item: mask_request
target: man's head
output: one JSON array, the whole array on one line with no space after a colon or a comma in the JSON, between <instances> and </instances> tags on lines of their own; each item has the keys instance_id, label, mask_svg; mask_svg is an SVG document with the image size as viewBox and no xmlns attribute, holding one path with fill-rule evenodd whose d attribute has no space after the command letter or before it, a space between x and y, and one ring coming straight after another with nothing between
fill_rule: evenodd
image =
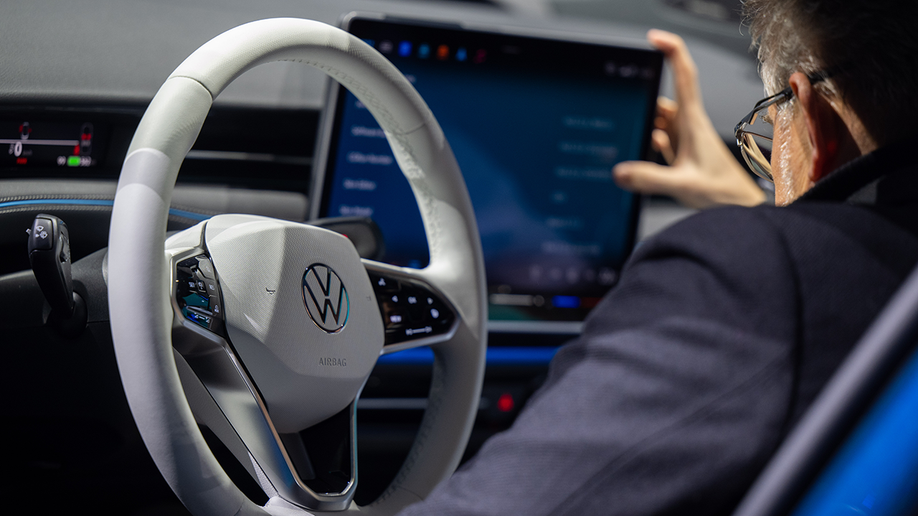
<instances>
[{"instance_id":1,"label":"man's head","mask_svg":"<svg viewBox=\"0 0 918 516\"><path fill-rule=\"evenodd\" d=\"M853 158L914 133L914 121L918 115L918 38L913 24L918 17L918 3L911 0L745 0L744 7L761 64L761 74L768 93L772 94L791 86L794 96L772 110L775 132L772 166L776 187L776 200L780 205L790 202L831 171ZM815 83L807 77L827 73L829 78Z\"/></svg>"}]
</instances>

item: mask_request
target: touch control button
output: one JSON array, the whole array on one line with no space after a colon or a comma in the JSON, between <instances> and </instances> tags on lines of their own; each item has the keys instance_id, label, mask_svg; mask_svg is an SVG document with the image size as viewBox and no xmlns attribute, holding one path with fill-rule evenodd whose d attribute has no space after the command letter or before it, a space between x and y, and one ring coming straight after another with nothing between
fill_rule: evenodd
<instances>
[{"instance_id":1,"label":"touch control button","mask_svg":"<svg viewBox=\"0 0 918 516\"><path fill-rule=\"evenodd\" d=\"M222 304L218 296L209 296L209 303L210 309L213 313L215 317L223 318Z\"/></svg>"},{"instance_id":2,"label":"touch control button","mask_svg":"<svg viewBox=\"0 0 918 516\"><path fill-rule=\"evenodd\" d=\"M53 246L53 240L52 221L47 219L36 218L30 232L30 236L33 244L31 248L41 250L50 250Z\"/></svg>"},{"instance_id":3,"label":"touch control button","mask_svg":"<svg viewBox=\"0 0 918 516\"><path fill-rule=\"evenodd\" d=\"M374 289L378 294L387 293L394 293L399 291L401 287L398 280L376 274L370 273L370 278Z\"/></svg>"},{"instance_id":4,"label":"touch control button","mask_svg":"<svg viewBox=\"0 0 918 516\"><path fill-rule=\"evenodd\" d=\"M215 271L212 263L207 256L202 255L197 257L196 258L198 263L197 264L199 272L206 278L212 280L216 279Z\"/></svg>"}]
</instances>

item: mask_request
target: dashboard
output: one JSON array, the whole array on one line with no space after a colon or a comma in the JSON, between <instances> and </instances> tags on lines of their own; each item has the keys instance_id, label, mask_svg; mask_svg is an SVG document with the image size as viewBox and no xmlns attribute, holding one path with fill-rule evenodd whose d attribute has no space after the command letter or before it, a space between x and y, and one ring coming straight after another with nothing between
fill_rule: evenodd
<instances>
[{"instance_id":1,"label":"dashboard","mask_svg":"<svg viewBox=\"0 0 918 516\"><path fill-rule=\"evenodd\" d=\"M365 0L336 2L277 0L258 2L203 0L192 3L169 0L39 0L0 6L0 142L0 286L11 288L29 280L26 230L38 213L52 213L68 223L74 267L96 267L104 258L116 181L135 128L160 84L189 53L214 36L243 22L275 16L306 17L334 24L351 11L380 12L550 33L559 31L641 45L645 31L653 26L683 32L697 61L705 97L718 101L707 105L718 132L729 142L734 124L762 94L753 56L737 45L735 17L687 10L677 1L632 2L614 22L602 7L586 14L591 2L549 1L438 2ZM58 508L107 496L138 514L150 506L170 515L184 513L148 457L126 406L108 334L106 299L88 299L89 329L76 337L64 336L44 324L48 314L40 298L26 294L0 298L0 325L6 352L3 386L14 395L2 419L9 439L19 443L8 464L22 474L4 490L43 499L46 506ZM293 63L272 63L247 72L219 96L181 170L169 217L169 230L182 230L219 213L248 213L295 221L309 221L320 201L313 193L317 149L328 85L322 73ZM395 474L413 440L425 408L433 358L429 350L417 349L381 357L357 405L361 481L356 502L374 501ZM562 326L535 333L497 325L490 331L485 385L466 459L491 435L507 427L547 374L549 362L559 347L577 335L577 326ZM643 200L637 241L690 213L665 198ZM263 496L233 457L215 447L217 455L254 500ZM667 75L662 93L673 95Z\"/></svg>"}]
</instances>

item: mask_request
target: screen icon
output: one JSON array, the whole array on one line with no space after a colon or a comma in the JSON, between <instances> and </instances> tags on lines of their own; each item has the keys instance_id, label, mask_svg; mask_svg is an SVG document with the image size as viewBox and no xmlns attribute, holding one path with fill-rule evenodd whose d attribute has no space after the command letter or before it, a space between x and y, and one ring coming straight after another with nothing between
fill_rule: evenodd
<instances>
[{"instance_id":1,"label":"screen icon","mask_svg":"<svg viewBox=\"0 0 918 516\"><path fill-rule=\"evenodd\" d=\"M430 47L427 43L423 43L419 46L418 51L418 57L424 59L428 58L430 54Z\"/></svg>"},{"instance_id":2,"label":"screen icon","mask_svg":"<svg viewBox=\"0 0 918 516\"><path fill-rule=\"evenodd\" d=\"M446 45L439 45L437 49L437 58L441 60L445 60L448 59L449 55L449 47Z\"/></svg>"},{"instance_id":3,"label":"screen icon","mask_svg":"<svg viewBox=\"0 0 918 516\"><path fill-rule=\"evenodd\" d=\"M407 41L403 41L399 43L398 50L398 54L403 57L407 57L411 55L412 50L412 46L411 42Z\"/></svg>"},{"instance_id":4,"label":"screen icon","mask_svg":"<svg viewBox=\"0 0 918 516\"><path fill-rule=\"evenodd\" d=\"M467 52L467 50L463 47L461 47L457 49L455 56L456 60L462 62L466 61L468 57Z\"/></svg>"}]
</instances>

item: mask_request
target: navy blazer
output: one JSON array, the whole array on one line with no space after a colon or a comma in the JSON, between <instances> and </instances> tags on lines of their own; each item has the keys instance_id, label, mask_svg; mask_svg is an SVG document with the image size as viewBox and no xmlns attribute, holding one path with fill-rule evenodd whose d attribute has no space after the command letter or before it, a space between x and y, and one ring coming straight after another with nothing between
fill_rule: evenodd
<instances>
[{"instance_id":1,"label":"navy blazer","mask_svg":"<svg viewBox=\"0 0 918 516\"><path fill-rule=\"evenodd\" d=\"M476 456L425 501L405 509L403 515L729 514L782 440L918 260L918 173L906 146L892 146L862 157L835 171L789 207L721 208L698 213L641 245L628 262L618 283L591 314L580 337L562 348L552 362L547 382L528 402L511 429L490 439Z\"/></svg>"}]
</instances>

